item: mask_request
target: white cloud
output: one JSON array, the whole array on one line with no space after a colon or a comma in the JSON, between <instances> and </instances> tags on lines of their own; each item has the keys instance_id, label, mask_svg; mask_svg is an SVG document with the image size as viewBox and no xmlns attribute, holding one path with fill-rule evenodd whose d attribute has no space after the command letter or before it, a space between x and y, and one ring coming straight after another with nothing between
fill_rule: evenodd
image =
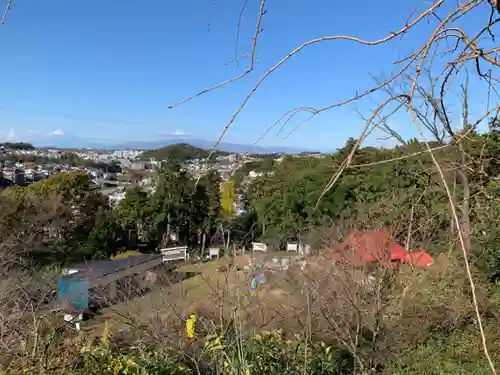
<instances>
[{"instance_id":1,"label":"white cloud","mask_svg":"<svg viewBox=\"0 0 500 375\"><path fill-rule=\"evenodd\" d=\"M10 129L7 135L7 139L10 140L14 140L15 138L15 130L14 128L10 128Z\"/></svg>"},{"instance_id":2,"label":"white cloud","mask_svg":"<svg viewBox=\"0 0 500 375\"><path fill-rule=\"evenodd\" d=\"M61 128L54 130L48 133L49 136L60 136L65 135L65 132L61 129L59 129Z\"/></svg>"},{"instance_id":3,"label":"white cloud","mask_svg":"<svg viewBox=\"0 0 500 375\"><path fill-rule=\"evenodd\" d=\"M190 135L190 134L181 130L175 130L174 132L164 133L161 135L168 136L186 136Z\"/></svg>"}]
</instances>

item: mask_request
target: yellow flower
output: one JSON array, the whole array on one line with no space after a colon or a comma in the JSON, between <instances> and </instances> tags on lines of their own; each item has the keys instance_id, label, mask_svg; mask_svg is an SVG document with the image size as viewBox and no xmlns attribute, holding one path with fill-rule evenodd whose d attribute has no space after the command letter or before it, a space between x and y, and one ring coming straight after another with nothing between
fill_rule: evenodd
<instances>
[{"instance_id":1,"label":"yellow flower","mask_svg":"<svg viewBox=\"0 0 500 375\"><path fill-rule=\"evenodd\" d=\"M119 374L121 370L121 365L120 363L116 363L113 369L113 374L115 375L119 375Z\"/></svg>"},{"instance_id":2,"label":"yellow flower","mask_svg":"<svg viewBox=\"0 0 500 375\"><path fill-rule=\"evenodd\" d=\"M108 346L110 341L111 335L110 326L107 320L105 323L105 326L100 341L102 345L107 346Z\"/></svg>"},{"instance_id":3,"label":"yellow flower","mask_svg":"<svg viewBox=\"0 0 500 375\"><path fill-rule=\"evenodd\" d=\"M137 364L132 359L128 358L125 362L126 362L126 366L129 368L133 368L137 367Z\"/></svg>"}]
</instances>

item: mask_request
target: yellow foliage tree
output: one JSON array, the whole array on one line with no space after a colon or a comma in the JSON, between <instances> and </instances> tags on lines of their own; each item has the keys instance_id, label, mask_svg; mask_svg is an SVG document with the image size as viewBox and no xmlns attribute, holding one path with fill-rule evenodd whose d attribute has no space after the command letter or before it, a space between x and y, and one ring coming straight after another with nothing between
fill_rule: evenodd
<instances>
[{"instance_id":1,"label":"yellow foliage tree","mask_svg":"<svg viewBox=\"0 0 500 375\"><path fill-rule=\"evenodd\" d=\"M235 187L233 179L229 179L224 183L222 184L221 193L221 204L222 212L227 216L232 218L235 214Z\"/></svg>"}]
</instances>

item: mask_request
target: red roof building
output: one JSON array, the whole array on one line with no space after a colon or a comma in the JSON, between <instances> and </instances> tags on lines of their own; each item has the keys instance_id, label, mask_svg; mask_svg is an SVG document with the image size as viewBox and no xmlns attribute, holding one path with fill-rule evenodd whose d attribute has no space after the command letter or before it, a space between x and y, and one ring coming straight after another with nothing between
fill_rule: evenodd
<instances>
[{"instance_id":1,"label":"red roof building","mask_svg":"<svg viewBox=\"0 0 500 375\"><path fill-rule=\"evenodd\" d=\"M370 263L377 262L386 267L392 267L395 262L399 262L407 264L411 264L417 267L426 267L432 264L433 260L432 256L422 249L414 252L409 252L393 240L388 230L384 228L376 230L361 232L363 231L354 231L349 234L346 240L342 243L332 245L330 249L334 251L328 253L334 260L347 262L357 266L362 266Z\"/></svg>"}]
</instances>

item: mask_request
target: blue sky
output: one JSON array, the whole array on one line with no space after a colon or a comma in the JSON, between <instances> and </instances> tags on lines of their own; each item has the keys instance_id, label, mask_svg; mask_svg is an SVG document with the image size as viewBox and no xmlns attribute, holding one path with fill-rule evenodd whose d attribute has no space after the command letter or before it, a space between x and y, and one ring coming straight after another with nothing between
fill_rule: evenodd
<instances>
[{"instance_id":1,"label":"blue sky","mask_svg":"<svg viewBox=\"0 0 500 375\"><path fill-rule=\"evenodd\" d=\"M91 139L120 140L150 140L173 134L182 134L212 140L216 138L259 76L291 50L308 39L324 35L349 34L368 39L377 39L401 27L413 9L425 9L424 1L407 0L403 1L383 0L376 2L345 2L329 0L270 0L262 24L255 71L242 80L170 110L169 105L246 70L246 62L234 63L237 19L243 0L122 1L70 0L16 0L5 24L0 27L0 139L33 140L68 134ZM253 143L286 111L298 106L321 107L345 98L372 85L374 76L388 75L393 60L402 57L416 46L428 26L424 25L402 40L374 48L357 45L345 41L324 43L308 48L290 60L264 83L230 129L226 140L238 143ZM370 100L364 100L319 116L284 139L274 132L261 141L261 145L280 145L327 149L341 146L347 137L358 135L363 123L356 110L366 113L376 105ZM259 0L248 0L240 33L239 54L249 53ZM399 116L391 121L407 136L416 134L408 117ZM300 121L300 117L286 126L290 129Z\"/></svg>"}]
</instances>

